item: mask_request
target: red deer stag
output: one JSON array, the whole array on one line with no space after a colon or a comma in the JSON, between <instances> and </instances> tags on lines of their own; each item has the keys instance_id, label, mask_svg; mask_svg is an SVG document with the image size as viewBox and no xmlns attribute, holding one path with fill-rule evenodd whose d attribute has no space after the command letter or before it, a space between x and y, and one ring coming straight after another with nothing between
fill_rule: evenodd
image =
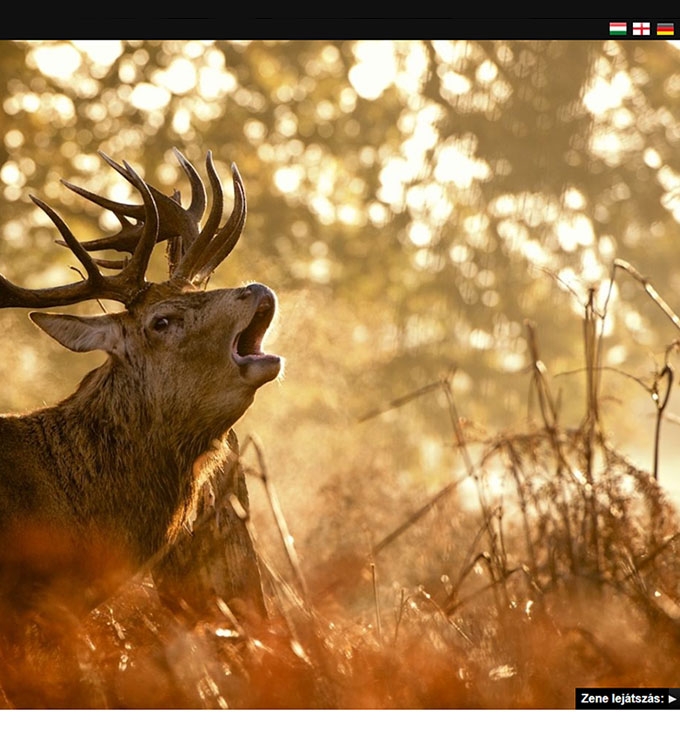
<instances>
[{"instance_id":1,"label":"red deer stag","mask_svg":"<svg viewBox=\"0 0 680 730\"><path fill-rule=\"evenodd\" d=\"M124 303L124 311L94 316L31 312L31 319L48 334L74 352L104 350L109 359L85 377L75 393L59 404L24 415L0 416L0 617L42 611L45 597L75 613L88 610L160 549L174 539L196 500L195 462L245 413L259 387L278 376L281 358L261 351L261 341L275 313L275 295L259 283L233 289L204 290L207 280L236 244L245 223L246 203L242 180L233 166L234 210L222 228L223 192L210 153L206 165L213 201L203 229L199 225L206 208L206 193L197 171L180 153L175 153L191 185L191 203L184 209L177 195L170 197L147 185L127 163L121 165L101 156L141 194L142 205L116 203L65 182L71 190L116 214L122 229L111 237L80 243L57 213L42 201L32 199L49 216L86 273L82 280L48 289L32 290L19 287L0 276L0 307L46 308L97 299ZM150 284L145 272L156 242L169 240L170 275L167 281ZM97 260L90 253L103 250L129 252L129 258L121 263Z\"/></svg>"}]
</instances>

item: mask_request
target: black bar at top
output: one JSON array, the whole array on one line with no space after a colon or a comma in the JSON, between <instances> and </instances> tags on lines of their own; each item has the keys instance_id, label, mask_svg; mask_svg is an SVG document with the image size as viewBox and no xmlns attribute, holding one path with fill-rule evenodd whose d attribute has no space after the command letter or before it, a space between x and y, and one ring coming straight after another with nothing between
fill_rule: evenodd
<instances>
[{"instance_id":1,"label":"black bar at top","mask_svg":"<svg viewBox=\"0 0 680 730\"><path fill-rule=\"evenodd\" d=\"M250 20L252 29L261 33L260 38L283 38L288 31L290 38L325 39L388 39L535 40L604 40L611 39L637 41L680 39L680 19L627 16L623 15L596 19L570 18L430 18L426 19L388 18L287 19L274 19L266 18ZM633 23L649 23L650 35L633 36ZM627 32L625 36L611 34L610 23L627 23ZM674 36L657 36L657 24L674 25Z\"/></svg>"},{"instance_id":2,"label":"black bar at top","mask_svg":"<svg viewBox=\"0 0 680 730\"><path fill-rule=\"evenodd\" d=\"M680 40L680 18L613 15L605 18L504 18L500 17L470 18L241 18L227 22L214 18L182 19L162 18L147 22L142 19L93 19L94 26L89 25L86 17L79 27L88 27L88 38L127 38L168 39L213 38L228 40L366 40L379 39L404 40L430 39L469 40L614 40L632 42L643 42L665 40ZM6 39L25 37L45 39L56 38L81 38L70 25L67 30L50 25L38 23L26 37L18 27ZM633 23L650 23L650 35L633 36ZM610 24L627 23L627 35L611 35ZM657 35L657 24L673 24L674 35Z\"/></svg>"}]
</instances>

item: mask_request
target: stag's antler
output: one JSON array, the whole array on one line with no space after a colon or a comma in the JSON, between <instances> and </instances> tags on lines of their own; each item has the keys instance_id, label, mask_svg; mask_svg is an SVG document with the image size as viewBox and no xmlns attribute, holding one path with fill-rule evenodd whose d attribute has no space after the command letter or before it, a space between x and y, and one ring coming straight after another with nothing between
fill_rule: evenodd
<instances>
[{"instance_id":1,"label":"stag's antler","mask_svg":"<svg viewBox=\"0 0 680 730\"><path fill-rule=\"evenodd\" d=\"M191 188L191 203L186 209L181 206L178 193L167 196L144 182L128 163L118 164L102 153L102 158L141 193L142 205L118 203L64 181L68 188L97 205L113 212L121 223L121 230L112 236L80 243L62 219L49 205L31 196L32 200L48 215L63 236L63 244L69 248L84 267L86 278L78 282L46 289L31 290L17 286L0 275L0 307L29 307L40 308L72 304L91 299L111 299L128 305L148 284L145 277L152 250L158 241L175 240L170 257L170 281L180 284L203 285L214 270L229 254L237 242L245 224L246 210L245 190L236 166L232 165L234 192L234 209L226 224L219 229L223 211L223 195L219 179L213 165L211 152L207 154L206 167L213 195L212 205L205 227L200 231L199 225L206 208L205 188L196 170L180 152L174 151L189 180ZM105 261L91 257L90 252L104 250L122 251L131 253L130 259L121 262ZM118 269L120 273L104 276L99 268Z\"/></svg>"},{"instance_id":2,"label":"stag's antler","mask_svg":"<svg viewBox=\"0 0 680 730\"><path fill-rule=\"evenodd\" d=\"M203 230L198 229L206 207L206 197L205 188L195 168L176 148L174 152L191 185L191 203L186 209L181 206L178 193L168 196L149 186L150 191L159 212L160 224L157 241L176 238L180 240L175 253L170 256L171 280L188 282L197 285L204 284L214 270L229 254L237 242L245 224L247 210L244 186L236 165L231 164L234 192L234 209L225 226L218 229L223 213L223 194L220 181L214 166L211 152L206 157L206 167L213 197L210 213ZM112 236L83 243L83 247L88 251L112 250L134 252L146 217L146 207L115 202L66 182L70 189L89 200L113 212L121 223L121 231ZM119 165L104 154L100 153L103 159L133 185L135 185L126 168ZM118 263L98 262L103 267L117 267ZM132 225L126 218L133 218L138 222Z\"/></svg>"},{"instance_id":3,"label":"stag's antler","mask_svg":"<svg viewBox=\"0 0 680 730\"><path fill-rule=\"evenodd\" d=\"M173 151L190 181L192 199L188 209L182 208L174 198L166 196L152 186L147 186L155 202L159 215L159 227L157 241L162 241L174 236L181 236L188 241L193 241L198 234L198 225L205 211L206 205L205 188L196 170L177 149ZM121 231L113 236L85 242L83 246L89 251L115 250L121 252L134 253L140 237L146 215L144 205L125 204L110 200L67 181L61 180L64 185L77 194L114 213L121 224ZM129 173L126 166L120 165L100 151L99 156L131 184L137 188L135 180ZM99 262L104 267L115 268L115 262ZM137 220L135 224L129 223L128 217Z\"/></svg>"}]
</instances>

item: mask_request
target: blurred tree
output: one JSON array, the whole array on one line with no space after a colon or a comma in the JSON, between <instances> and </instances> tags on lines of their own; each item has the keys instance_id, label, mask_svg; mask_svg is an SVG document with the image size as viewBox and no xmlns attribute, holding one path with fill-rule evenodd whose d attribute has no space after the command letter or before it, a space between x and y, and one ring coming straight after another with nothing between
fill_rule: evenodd
<instances>
[{"instance_id":1,"label":"blurred tree","mask_svg":"<svg viewBox=\"0 0 680 730\"><path fill-rule=\"evenodd\" d=\"M603 289L616 256L631 260L675 304L674 240L680 215L679 179L680 79L677 46L668 42L275 41L158 41L92 42L1 42L0 83L2 273L18 282L36 286L67 273L68 254L50 244L55 232L27 199L27 190L70 212L69 219L84 238L116 223L108 214L92 220L91 208L56 184L62 177L106 195L123 198L130 192L95 154L99 148L116 159L125 158L161 189L184 185L170 149L175 145L197 164L210 148L226 180L228 161L236 161L246 182L251 211L244 242L217 281L233 284L236 271L267 282L299 304L281 330L287 348L297 418L328 419L334 409L353 417L436 379L454 363L459 367L453 384L472 416L517 418L526 402L523 318L536 319L546 359L565 369L581 366L580 324L575 314L585 303L587 286ZM636 364L635 343L658 349L674 335L628 281L614 291L616 331L608 331L609 365ZM448 413L425 399L410 410L406 430L441 432ZM15 372L35 360L33 338L16 328L16 348L2 366ZM5 393L3 401L13 407L21 399ZM37 364L26 370L35 381Z\"/></svg>"}]
</instances>

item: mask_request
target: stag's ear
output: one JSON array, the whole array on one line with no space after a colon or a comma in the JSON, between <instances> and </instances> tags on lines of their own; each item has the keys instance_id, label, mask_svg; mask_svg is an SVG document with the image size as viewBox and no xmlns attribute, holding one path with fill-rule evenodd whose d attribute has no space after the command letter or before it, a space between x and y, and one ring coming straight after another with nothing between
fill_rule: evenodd
<instances>
[{"instance_id":1,"label":"stag's ear","mask_svg":"<svg viewBox=\"0 0 680 730\"><path fill-rule=\"evenodd\" d=\"M114 355L121 350L123 339L120 325L115 315L83 316L77 316L65 314L52 314L40 312L33 312L29 315L33 322L61 344L74 352L86 352L94 350L102 350Z\"/></svg>"}]
</instances>

